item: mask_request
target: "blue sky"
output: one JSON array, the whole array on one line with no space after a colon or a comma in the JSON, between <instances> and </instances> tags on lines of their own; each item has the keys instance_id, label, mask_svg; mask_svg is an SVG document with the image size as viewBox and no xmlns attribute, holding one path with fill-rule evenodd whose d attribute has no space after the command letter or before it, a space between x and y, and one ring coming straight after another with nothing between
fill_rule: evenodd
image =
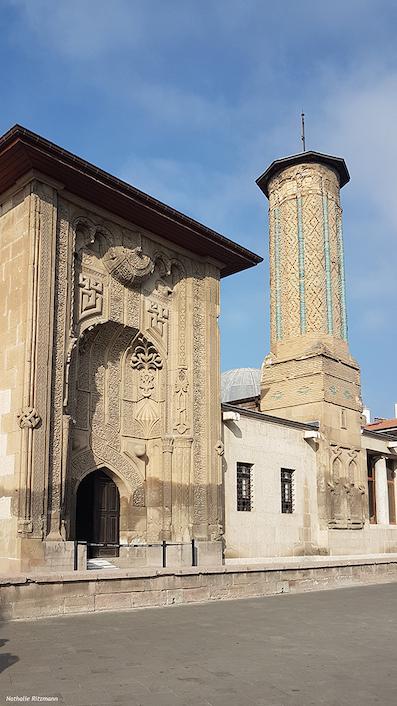
<instances>
[{"instance_id":1,"label":"blue sky","mask_svg":"<svg viewBox=\"0 0 397 706\"><path fill-rule=\"evenodd\" d=\"M267 201L254 182L272 160L300 150L299 119L302 106L306 114L308 148L346 157L352 180L343 190L350 347L361 365L364 401L377 416L393 416L393 404L397 399L396 359L397 339L396 310L397 292L397 200L396 195L397 149L397 4L392 0L334 0L331 4L310 0L285 0L282 4L260 0L58 0L0 0L1 133L17 121L265 256L265 264L222 281L222 370L244 366L259 367L269 348L267 242Z\"/></svg>"}]
</instances>

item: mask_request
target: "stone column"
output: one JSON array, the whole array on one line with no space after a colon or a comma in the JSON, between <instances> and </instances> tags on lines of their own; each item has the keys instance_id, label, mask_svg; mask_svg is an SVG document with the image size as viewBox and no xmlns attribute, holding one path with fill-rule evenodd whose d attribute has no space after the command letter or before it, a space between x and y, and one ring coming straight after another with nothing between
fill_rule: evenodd
<instances>
[{"instance_id":1,"label":"stone column","mask_svg":"<svg viewBox=\"0 0 397 706\"><path fill-rule=\"evenodd\" d=\"M173 540L179 542L189 542L191 538L191 520L190 516L191 506L191 487L192 489L191 475L192 437L179 437L174 439L172 462L172 518Z\"/></svg>"},{"instance_id":2,"label":"stone column","mask_svg":"<svg viewBox=\"0 0 397 706\"><path fill-rule=\"evenodd\" d=\"M376 516L377 524L389 524L388 494L387 479L387 470L385 457L380 457L375 464L375 483L376 505Z\"/></svg>"},{"instance_id":3,"label":"stone column","mask_svg":"<svg viewBox=\"0 0 397 706\"><path fill-rule=\"evenodd\" d=\"M163 528L162 539L170 540L171 536L172 506L172 459L174 439L168 435L163 441Z\"/></svg>"}]
</instances>

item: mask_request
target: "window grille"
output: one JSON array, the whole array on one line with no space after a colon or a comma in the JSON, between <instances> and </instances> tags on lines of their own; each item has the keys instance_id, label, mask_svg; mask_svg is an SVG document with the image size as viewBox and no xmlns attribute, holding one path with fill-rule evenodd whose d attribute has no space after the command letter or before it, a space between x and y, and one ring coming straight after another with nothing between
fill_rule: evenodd
<instances>
[{"instance_id":1,"label":"window grille","mask_svg":"<svg viewBox=\"0 0 397 706\"><path fill-rule=\"evenodd\" d=\"M244 463L237 463L237 511L251 511L252 507L252 481L251 477L252 465Z\"/></svg>"},{"instance_id":2,"label":"window grille","mask_svg":"<svg viewBox=\"0 0 397 706\"><path fill-rule=\"evenodd\" d=\"M293 485L293 475L294 471L290 469L281 469L281 513L293 513L294 508Z\"/></svg>"}]
</instances>

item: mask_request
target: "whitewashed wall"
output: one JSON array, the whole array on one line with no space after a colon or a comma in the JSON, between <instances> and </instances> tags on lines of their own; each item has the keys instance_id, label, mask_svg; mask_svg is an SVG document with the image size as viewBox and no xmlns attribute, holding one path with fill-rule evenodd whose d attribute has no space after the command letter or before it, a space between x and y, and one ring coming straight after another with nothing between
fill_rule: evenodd
<instances>
[{"instance_id":1,"label":"whitewashed wall","mask_svg":"<svg viewBox=\"0 0 397 706\"><path fill-rule=\"evenodd\" d=\"M226 558L287 556L317 553L321 552L318 541L316 462L314 449L304 437L304 429L298 426L294 427L282 422L275 423L263 418L253 417L241 410L240 421L223 423L225 452L224 461ZM237 510L237 462L253 464L252 475L252 508L250 512ZM281 513L281 485L280 476L281 468L294 469L294 513L286 514Z\"/></svg>"}]
</instances>

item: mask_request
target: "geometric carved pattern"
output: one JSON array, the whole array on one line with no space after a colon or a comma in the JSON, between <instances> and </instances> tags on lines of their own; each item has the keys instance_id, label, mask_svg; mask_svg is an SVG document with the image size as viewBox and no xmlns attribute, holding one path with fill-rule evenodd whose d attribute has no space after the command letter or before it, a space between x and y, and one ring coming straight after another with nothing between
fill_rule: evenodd
<instances>
[{"instance_id":1,"label":"geometric carved pattern","mask_svg":"<svg viewBox=\"0 0 397 706\"><path fill-rule=\"evenodd\" d=\"M338 217L338 204L329 198L328 216L330 239L329 237L330 259L330 276L332 295L333 325L333 332L335 336L343 338L341 315L342 302L341 297L342 294L341 289L340 274L339 251L338 224L337 215Z\"/></svg>"},{"instance_id":2,"label":"geometric carved pattern","mask_svg":"<svg viewBox=\"0 0 397 706\"><path fill-rule=\"evenodd\" d=\"M29 407L19 412L17 416L20 428L29 428L33 429L37 427L41 421L41 418L37 411L34 407Z\"/></svg>"},{"instance_id":3,"label":"geometric carved pattern","mask_svg":"<svg viewBox=\"0 0 397 706\"><path fill-rule=\"evenodd\" d=\"M283 204L281 212L282 242L281 258L282 266L282 282L284 286L282 310L282 316L284 324L284 338L294 338L300 335L300 299L299 278L298 239L297 200L295 198L286 200Z\"/></svg>"},{"instance_id":4,"label":"geometric carved pattern","mask_svg":"<svg viewBox=\"0 0 397 706\"><path fill-rule=\"evenodd\" d=\"M337 269L339 293L340 305L340 330L342 339L347 341L347 321L346 302L345 279L344 256L343 236L342 227L342 218L341 209L337 201L335 204L335 227L337 234L337 259L338 265Z\"/></svg>"},{"instance_id":5,"label":"geometric carved pattern","mask_svg":"<svg viewBox=\"0 0 397 706\"><path fill-rule=\"evenodd\" d=\"M194 486L193 490L194 502L193 515L194 523L204 523L207 518L207 486L205 455L205 447L207 439L206 418L206 376L203 364L206 354L206 310L203 295L204 280L199 269L197 267L196 275L193 279L193 373L194 385L193 404L194 426L193 446L194 462Z\"/></svg>"},{"instance_id":6,"label":"geometric carved pattern","mask_svg":"<svg viewBox=\"0 0 397 706\"><path fill-rule=\"evenodd\" d=\"M309 194L303 198L303 218L305 238L305 279L307 303L306 309L307 319L307 332L317 332L326 333L325 288L325 274L323 241L319 238L319 234L322 230L323 217L321 196L317 194Z\"/></svg>"},{"instance_id":7,"label":"geometric carved pattern","mask_svg":"<svg viewBox=\"0 0 397 706\"><path fill-rule=\"evenodd\" d=\"M89 316L102 313L103 295L103 283L95 278L82 273L80 273L79 276L80 301L79 314L79 318L83 319Z\"/></svg>"},{"instance_id":8,"label":"geometric carved pattern","mask_svg":"<svg viewBox=\"0 0 397 706\"><path fill-rule=\"evenodd\" d=\"M164 328L168 321L169 317L169 313L168 309L159 304L155 302L151 302L148 311L150 315L150 326L158 332L162 337L164 333Z\"/></svg>"},{"instance_id":9,"label":"geometric carved pattern","mask_svg":"<svg viewBox=\"0 0 397 706\"><path fill-rule=\"evenodd\" d=\"M272 350L277 340L293 339L305 334L330 334L341 339L346 339L346 320L344 286L343 243L342 243L338 177L326 167L308 164L287 168L269 184L271 303Z\"/></svg>"}]
</instances>

